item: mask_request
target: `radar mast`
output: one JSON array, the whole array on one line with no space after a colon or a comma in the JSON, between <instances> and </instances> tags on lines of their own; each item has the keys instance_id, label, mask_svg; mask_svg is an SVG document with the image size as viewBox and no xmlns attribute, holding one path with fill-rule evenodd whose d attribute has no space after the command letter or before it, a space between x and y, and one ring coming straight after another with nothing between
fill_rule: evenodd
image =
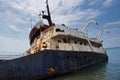
<instances>
[{"instance_id":1,"label":"radar mast","mask_svg":"<svg viewBox=\"0 0 120 80\"><path fill-rule=\"evenodd\" d=\"M46 0L46 6L48 15L45 15L43 10L42 13L43 14L42 17L43 19L47 19L48 22L51 27L52 25L51 15L49 9L48 0Z\"/></svg>"}]
</instances>

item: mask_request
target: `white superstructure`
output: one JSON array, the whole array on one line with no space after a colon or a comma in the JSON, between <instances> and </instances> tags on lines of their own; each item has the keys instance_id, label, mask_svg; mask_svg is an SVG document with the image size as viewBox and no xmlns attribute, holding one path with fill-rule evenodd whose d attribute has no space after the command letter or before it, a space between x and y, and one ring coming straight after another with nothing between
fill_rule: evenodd
<instances>
[{"instance_id":1,"label":"white superstructure","mask_svg":"<svg viewBox=\"0 0 120 80\"><path fill-rule=\"evenodd\" d=\"M101 41L95 38L94 39L86 37L84 33L84 32L77 30L78 29L69 28L64 25L54 25L42 31L40 35L36 37L31 45L31 48L29 50L30 54L34 54L35 53L46 49L51 50L59 50L74 51L84 51L93 52L102 53L104 54L105 52L102 45Z\"/></svg>"}]
</instances>

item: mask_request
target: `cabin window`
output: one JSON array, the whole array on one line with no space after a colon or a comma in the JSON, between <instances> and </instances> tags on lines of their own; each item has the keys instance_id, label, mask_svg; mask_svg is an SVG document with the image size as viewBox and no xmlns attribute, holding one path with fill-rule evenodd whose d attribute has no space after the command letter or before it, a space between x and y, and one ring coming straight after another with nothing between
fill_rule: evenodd
<instances>
[{"instance_id":1,"label":"cabin window","mask_svg":"<svg viewBox=\"0 0 120 80\"><path fill-rule=\"evenodd\" d=\"M101 46L98 46L99 49Z\"/></svg>"},{"instance_id":2,"label":"cabin window","mask_svg":"<svg viewBox=\"0 0 120 80\"><path fill-rule=\"evenodd\" d=\"M82 42L80 42L80 45L82 45Z\"/></svg>"},{"instance_id":3,"label":"cabin window","mask_svg":"<svg viewBox=\"0 0 120 80\"><path fill-rule=\"evenodd\" d=\"M100 45L96 45L97 49L98 48L102 47Z\"/></svg>"},{"instance_id":4,"label":"cabin window","mask_svg":"<svg viewBox=\"0 0 120 80\"><path fill-rule=\"evenodd\" d=\"M59 43L62 41L58 40Z\"/></svg>"},{"instance_id":5,"label":"cabin window","mask_svg":"<svg viewBox=\"0 0 120 80\"><path fill-rule=\"evenodd\" d=\"M67 37L63 38L63 42L66 43L67 43L67 38L65 38Z\"/></svg>"},{"instance_id":6,"label":"cabin window","mask_svg":"<svg viewBox=\"0 0 120 80\"><path fill-rule=\"evenodd\" d=\"M41 36L37 36L37 39L41 38L39 37Z\"/></svg>"},{"instance_id":7,"label":"cabin window","mask_svg":"<svg viewBox=\"0 0 120 80\"><path fill-rule=\"evenodd\" d=\"M63 40L64 43L70 43L70 39L66 37L64 37Z\"/></svg>"},{"instance_id":8,"label":"cabin window","mask_svg":"<svg viewBox=\"0 0 120 80\"><path fill-rule=\"evenodd\" d=\"M75 44L77 44L77 41L74 41Z\"/></svg>"},{"instance_id":9,"label":"cabin window","mask_svg":"<svg viewBox=\"0 0 120 80\"><path fill-rule=\"evenodd\" d=\"M42 43L45 44L45 42Z\"/></svg>"},{"instance_id":10,"label":"cabin window","mask_svg":"<svg viewBox=\"0 0 120 80\"><path fill-rule=\"evenodd\" d=\"M87 56L85 54L84 57L85 61L87 58Z\"/></svg>"},{"instance_id":11,"label":"cabin window","mask_svg":"<svg viewBox=\"0 0 120 80\"><path fill-rule=\"evenodd\" d=\"M84 43L85 47L87 44L88 43Z\"/></svg>"}]
</instances>

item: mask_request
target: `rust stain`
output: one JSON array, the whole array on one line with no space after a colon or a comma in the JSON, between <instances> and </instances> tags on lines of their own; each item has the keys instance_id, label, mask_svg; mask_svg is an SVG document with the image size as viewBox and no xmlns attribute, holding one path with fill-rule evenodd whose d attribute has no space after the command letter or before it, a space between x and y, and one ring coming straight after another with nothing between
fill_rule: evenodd
<instances>
[{"instance_id":1,"label":"rust stain","mask_svg":"<svg viewBox=\"0 0 120 80\"><path fill-rule=\"evenodd\" d=\"M8 75L13 76L15 74L14 70L10 69L7 71L7 73Z\"/></svg>"},{"instance_id":2,"label":"rust stain","mask_svg":"<svg viewBox=\"0 0 120 80\"><path fill-rule=\"evenodd\" d=\"M27 80L27 78L24 71L23 70L22 79L23 80Z\"/></svg>"}]
</instances>

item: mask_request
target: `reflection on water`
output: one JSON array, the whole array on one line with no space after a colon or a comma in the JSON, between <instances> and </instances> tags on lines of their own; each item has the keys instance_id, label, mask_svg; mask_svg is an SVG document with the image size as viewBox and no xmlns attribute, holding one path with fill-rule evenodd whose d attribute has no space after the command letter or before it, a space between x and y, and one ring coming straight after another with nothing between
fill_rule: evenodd
<instances>
[{"instance_id":1,"label":"reflection on water","mask_svg":"<svg viewBox=\"0 0 120 80\"><path fill-rule=\"evenodd\" d=\"M93 65L87 68L85 68L76 73L74 73L66 75L63 76L50 79L48 80L106 80L106 70L107 60L106 62L102 63L104 62L94 65Z\"/></svg>"}]
</instances>

